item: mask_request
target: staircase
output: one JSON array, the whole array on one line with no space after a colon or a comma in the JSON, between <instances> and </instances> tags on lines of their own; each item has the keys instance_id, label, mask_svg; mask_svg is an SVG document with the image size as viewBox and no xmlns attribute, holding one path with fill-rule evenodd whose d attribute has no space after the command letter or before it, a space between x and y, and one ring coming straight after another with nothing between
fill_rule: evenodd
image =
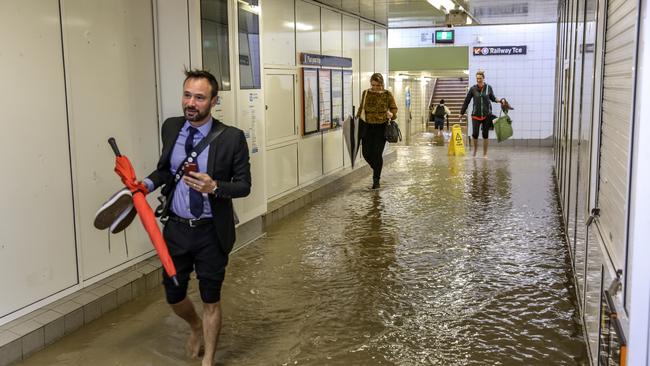
<instances>
[{"instance_id":1,"label":"staircase","mask_svg":"<svg viewBox=\"0 0 650 366\"><path fill-rule=\"evenodd\" d=\"M458 118L463 102L468 90L468 78L457 78L439 78L436 82L434 91L431 99L430 104L437 105L441 99L445 99L445 104L449 109L451 113L449 117L449 122L450 126L459 122L463 131L467 131L467 122L464 118L460 123ZM428 131L434 131L434 122L428 122Z\"/></svg>"}]
</instances>

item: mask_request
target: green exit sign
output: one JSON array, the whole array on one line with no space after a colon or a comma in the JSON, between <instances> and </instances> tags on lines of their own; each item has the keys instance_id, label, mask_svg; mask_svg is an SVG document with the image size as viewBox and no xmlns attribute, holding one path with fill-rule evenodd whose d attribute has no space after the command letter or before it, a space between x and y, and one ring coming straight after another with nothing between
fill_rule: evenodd
<instances>
[{"instance_id":1,"label":"green exit sign","mask_svg":"<svg viewBox=\"0 0 650 366\"><path fill-rule=\"evenodd\" d=\"M454 42L454 30L436 30L435 33L434 40L435 38L435 43L449 43L453 44Z\"/></svg>"}]
</instances>

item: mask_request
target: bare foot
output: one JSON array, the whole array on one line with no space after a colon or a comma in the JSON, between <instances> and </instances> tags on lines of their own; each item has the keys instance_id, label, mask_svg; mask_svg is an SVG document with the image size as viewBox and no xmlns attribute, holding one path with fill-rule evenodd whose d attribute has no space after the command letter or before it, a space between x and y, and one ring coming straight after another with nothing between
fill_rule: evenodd
<instances>
[{"instance_id":1,"label":"bare foot","mask_svg":"<svg viewBox=\"0 0 650 366\"><path fill-rule=\"evenodd\" d=\"M189 337L186 344L186 355L192 359L198 359L200 356L202 345L202 328L200 327L197 329L192 329Z\"/></svg>"}]
</instances>

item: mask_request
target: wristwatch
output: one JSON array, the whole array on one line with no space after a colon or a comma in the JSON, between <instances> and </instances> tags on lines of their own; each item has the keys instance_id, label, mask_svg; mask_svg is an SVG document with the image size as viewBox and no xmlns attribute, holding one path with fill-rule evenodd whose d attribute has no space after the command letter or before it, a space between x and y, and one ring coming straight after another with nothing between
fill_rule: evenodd
<instances>
[{"instance_id":1,"label":"wristwatch","mask_svg":"<svg viewBox=\"0 0 650 366\"><path fill-rule=\"evenodd\" d=\"M216 180L214 181L215 183L215 188L210 192L212 195L216 195L217 189L218 191L218 185Z\"/></svg>"}]
</instances>

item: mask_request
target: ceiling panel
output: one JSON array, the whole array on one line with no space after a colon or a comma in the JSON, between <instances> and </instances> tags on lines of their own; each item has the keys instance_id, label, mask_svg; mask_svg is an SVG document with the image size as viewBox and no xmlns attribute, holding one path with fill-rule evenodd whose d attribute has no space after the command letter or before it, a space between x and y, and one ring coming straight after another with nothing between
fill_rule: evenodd
<instances>
[{"instance_id":1,"label":"ceiling panel","mask_svg":"<svg viewBox=\"0 0 650 366\"><path fill-rule=\"evenodd\" d=\"M334 7L389 26L390 28L417 27L445 26L445 13L435 8L425 0L319 0L318 2ZM510 24L555 22L557 18L557 12L558 0L451 0L465 9L481 24L487 25L492 24Z\"/></svg>"}]
</instances>

